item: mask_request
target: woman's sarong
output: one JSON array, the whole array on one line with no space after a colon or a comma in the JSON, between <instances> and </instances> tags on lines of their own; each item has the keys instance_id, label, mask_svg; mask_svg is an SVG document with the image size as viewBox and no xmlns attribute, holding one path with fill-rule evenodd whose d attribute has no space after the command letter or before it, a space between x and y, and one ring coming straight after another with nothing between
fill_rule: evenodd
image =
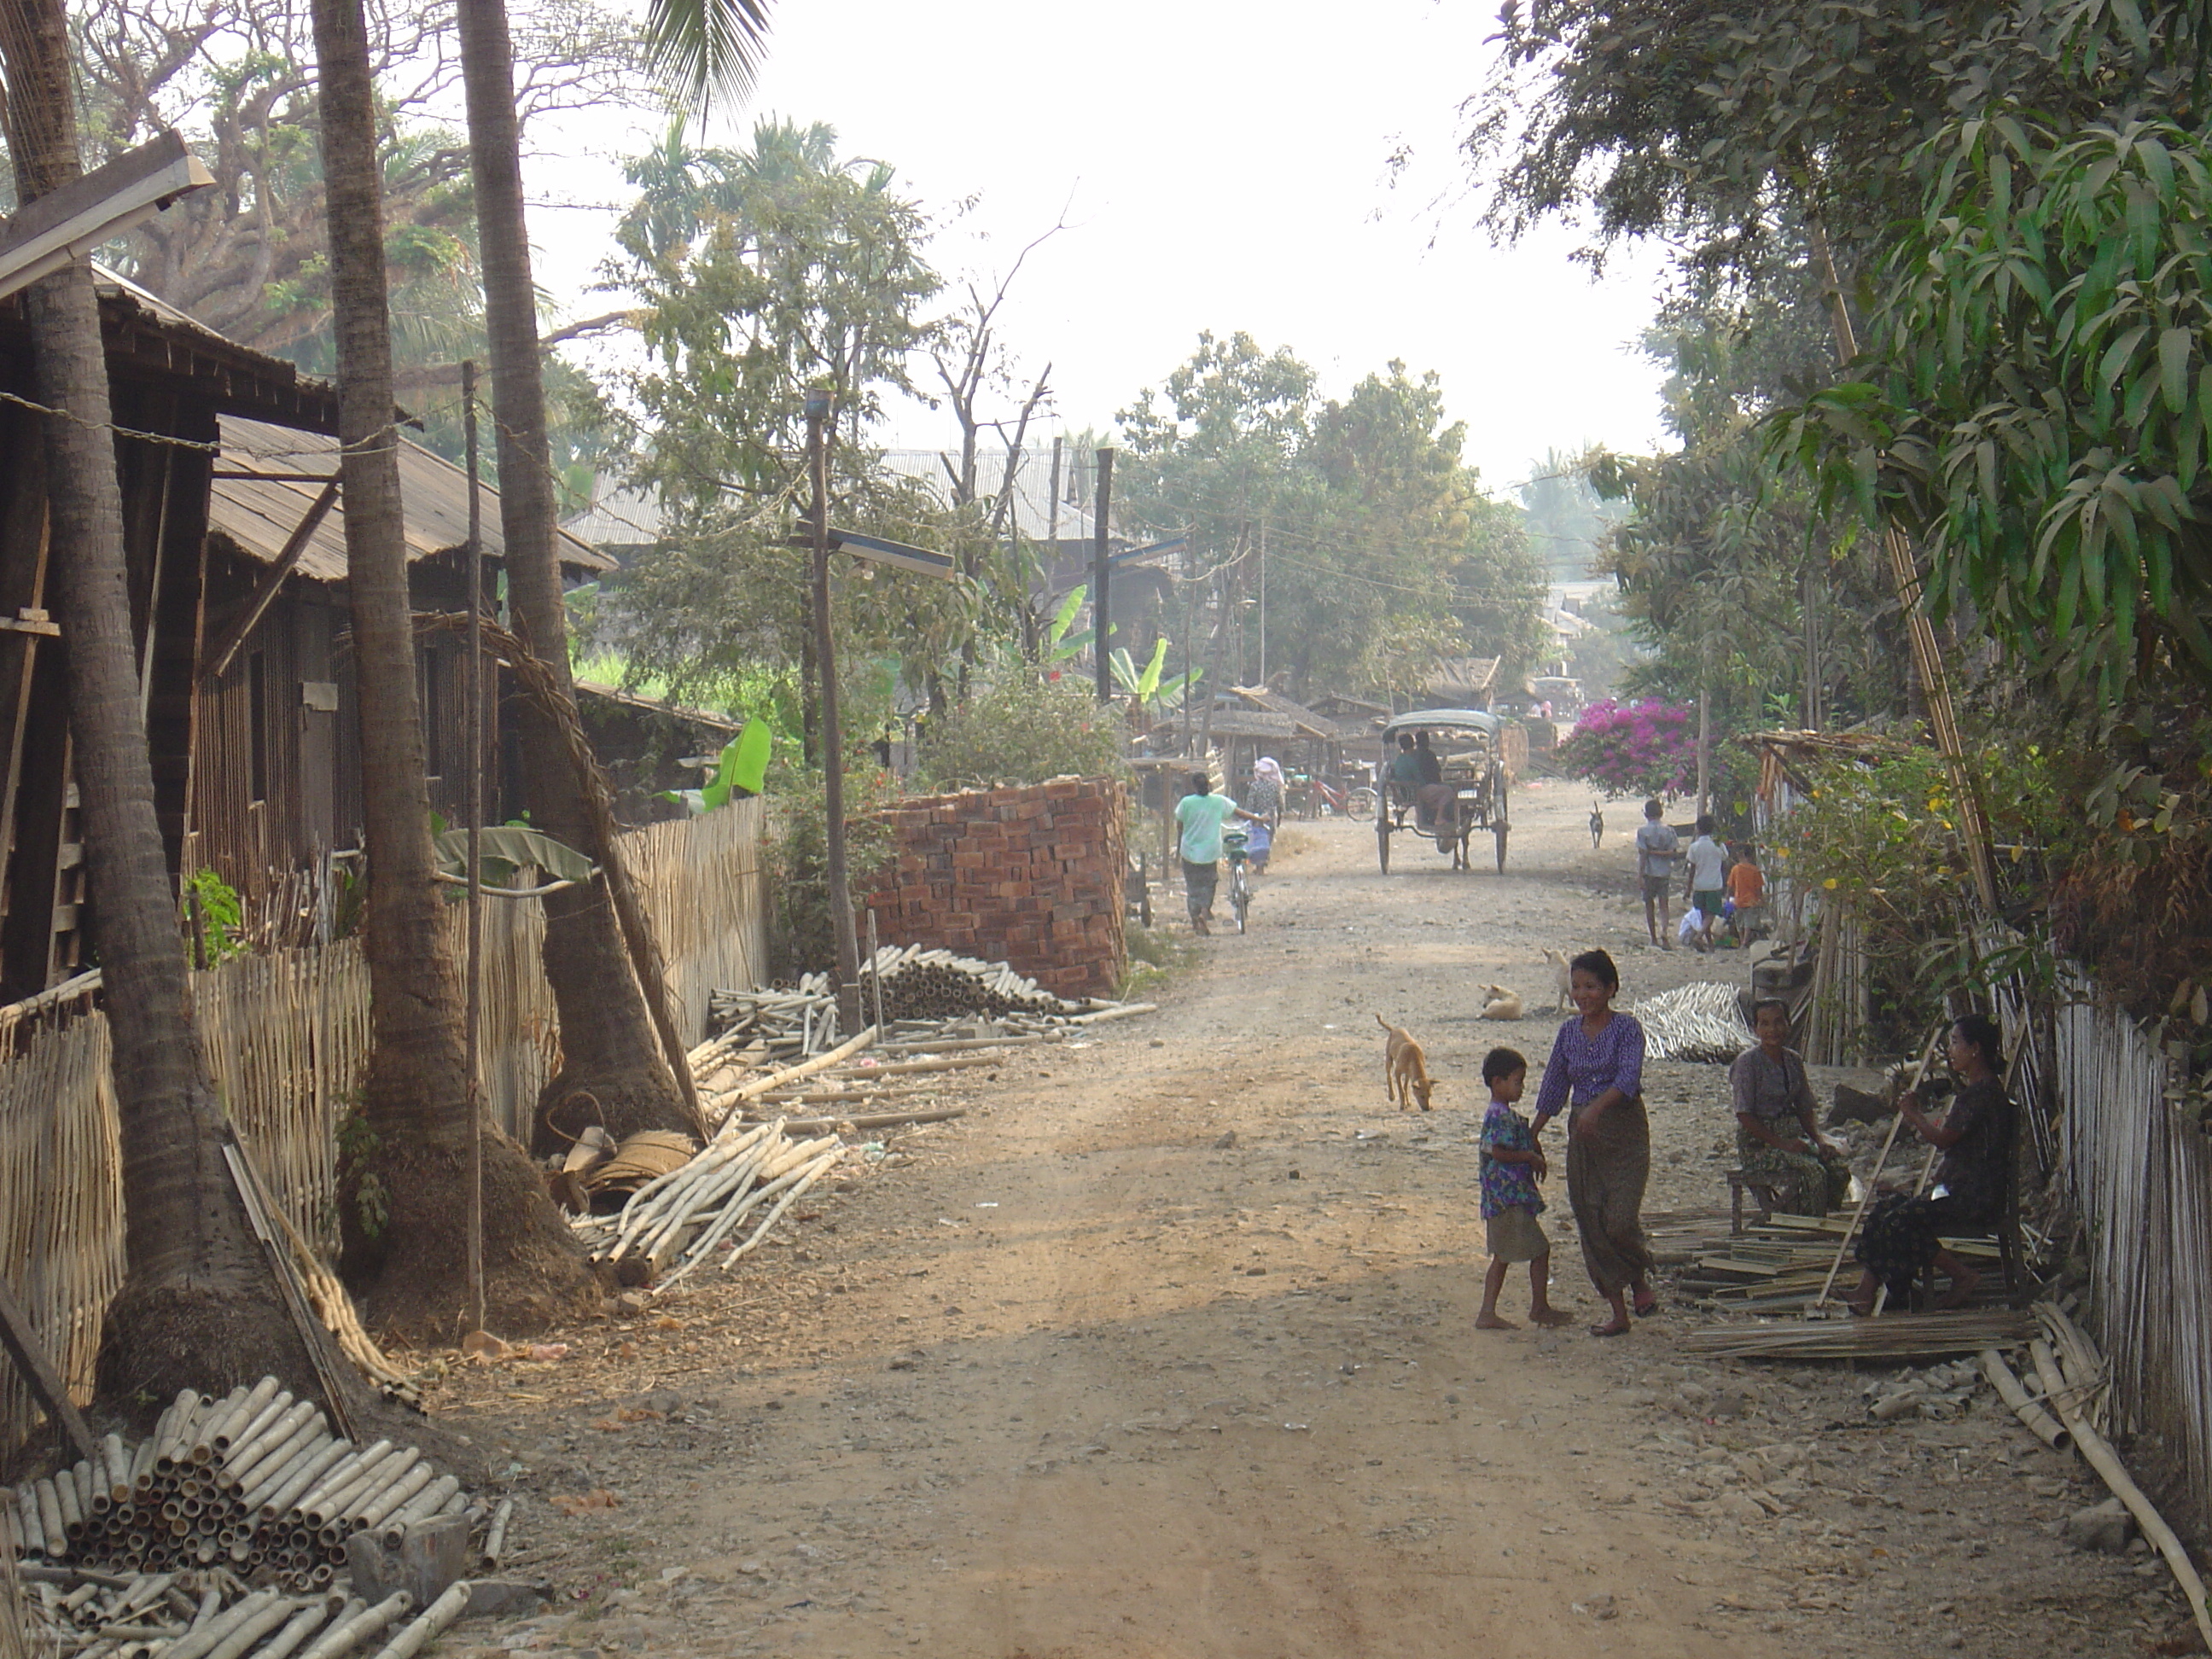
<instances>
[{"instance_id":1,"label":"woman's sarong","mask_svg":"<svg viewBox=\"0 0 2212 1659\"><path fill-rule=\"evenodd\" d=\"M1566 1169L1570 1205L1579 1235L1585 1267L1595 1287L1608 1298L1647 1275L1653 1263L1641 1226L1640 1209L1650 1171L1649 1121L1640 1097L1615 1102L1602 1113L1593 1133L1581 1136L1575 1132L1581 1109L1571 1115Z\"/></svg>"},{"instance_id":2,"label":"woman's sarong","mask_svg":"<svg viewBox=\"0 0 2212 1659\"><path fill-rule=\"evenodd\" d=\"M1812 1154L1786 1152L1757 1139L1739 1127L1737 1133L1738 1163L1745 1174L1772 1184L1778 1209L1785 1213L1818 1217L1840 1207L1849 1189L1851 1174L1848 1160L1837 1153L1823 1157Z\"/></svg>"}]
</instances>

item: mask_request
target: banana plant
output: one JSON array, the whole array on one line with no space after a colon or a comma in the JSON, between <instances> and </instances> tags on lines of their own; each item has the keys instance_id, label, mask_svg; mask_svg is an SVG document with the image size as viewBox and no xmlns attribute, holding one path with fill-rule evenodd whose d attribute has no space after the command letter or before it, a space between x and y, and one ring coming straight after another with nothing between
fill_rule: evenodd
<instances>
[{"instance_id":1,"label":"banana plant","mask_svg":"<svg viewBox=\"0 0 2212 1659\"><path fill-rule=\"evenodd\" d=\"M772 752L772 735L766 720L750 717L738 736L721 750L713 777L700 789L661 792L660 799L684 805L695 816L716 810L734 798L757 796L763 792L766 771Z\"/></svg>"},{"instance_id":2,"label":"banana plant","mask_svg":"<svg viewBox=\"0 0 2212 1659\"><path fill-rule=\"evenodd\" d=\"M1070 630L1087 600L1087 585L1079 584L1068 592L1046 630L1044 644L1046 662L1060 662L1072 659L1090 646L1093 636L1092 629L1072 635Z\"/></svg>"},{"instance_id":3,"label":"banana plant","mask_svg":"<svg viewBox=\"0 0 2212 1659\"><path fill-rule=\"evenodd\" d=\"M1163 671L1169 644L1165 637L1157 639L1150 660L1139 671L1128 650L1118 647L1110 652L1108 664L1118 687L1135 700L1148 715L1179 708L1187 693L1203 675L1201 668L1163 679Z\"/></svg>"}]
</instances>

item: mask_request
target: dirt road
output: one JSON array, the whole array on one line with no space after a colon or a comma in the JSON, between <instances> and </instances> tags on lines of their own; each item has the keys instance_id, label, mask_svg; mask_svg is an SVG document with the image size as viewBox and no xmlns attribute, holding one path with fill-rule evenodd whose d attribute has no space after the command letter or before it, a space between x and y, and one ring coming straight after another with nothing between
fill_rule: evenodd
<instances>
[{"instance_id":1,"label":"dirt road","mask_svg":"<svg viewBox=\"0 0 2212 1659\"><path fill-rule=\"evenodd\" d=\"M1390 878L1376 872L1371 831L1343 822L1296 829L1261 891L1250 933L1204 943L1149 1017L1017 1058L967 1093L968 1119L910 1135L738 1276L680 1289L637 1316L572 1334L567 1359L455 1375L434 1404L495 1449L518 1494L516 1567L552 1584L550 1611L471 1633L483 1650L1060 1659L1480 1655L2124 1655L2172 1632L2177 1602L2142 1559L2075 1556L2050 1535L2057 1518L2102 1493L1984 1407L1962 1422L1869 1425L1853 1376L1683 1364L1674 1339L1698 1315L1679 1304L1608 1343L1583 1334L1595 1310L1554 1184L1555 1295L1582 1316L1567 1333L1474 1331L1483 1258L1474 1182L1481 1054L1503 1039L1541 1061L1553 1026L1540 945L1614 950L1630 1001L1694 975L1730 975L1735 962L1651 951L1629 896L1623 805L1602 853L1589 848L1586 799L1553 790L1521 798L1510 872L1453 875L1425 844L1401 842ZM1652 1210L1715 1209L1728 1125L1719 1067L1656 1066L1649 1079L1656 1152ZM1416 1029L1441 1079L1433 1115L1400 1115L1383 1103L1377 1012ZM1474 1017L1483 981L1516 987L1541 1017L1505 1027ZM1525 1275L1504 1305L1525 1311Z\"/></svg>"}]
</instances>

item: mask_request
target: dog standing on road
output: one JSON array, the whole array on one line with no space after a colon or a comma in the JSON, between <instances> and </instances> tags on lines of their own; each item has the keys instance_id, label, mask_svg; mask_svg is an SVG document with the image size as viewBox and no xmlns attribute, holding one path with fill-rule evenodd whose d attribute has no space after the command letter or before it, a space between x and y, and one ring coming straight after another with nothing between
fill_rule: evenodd
<instances>
[{"instance_id":1,"label":"dog standing on road","mask_svg":"<svg viewBox=\"0 0 2212 1659\"><path fill-rule=\"evenodd\" d=\"M1431 1101L1433 1082L1426 1069L1425 1052L1417 1040L1404 1028L1392 1025L1377 1013L1377 1022L1386 1031L1386 1097L1396 1103L1401 1110L1411 1110L1415 1098L1425 1113L1431 1109Z\"/></svg>"},{"instance_id":2,"label":"dog standing on road","mask_svg":"<svg viewBox=\"0 0 2212 1659\"><path fill-rule=\"evenodd\" d=\"M1594 850L1601 849L1604 831L1604 819L1599 803L1594 800L1588 823Z\"/></svg>"},{"instance_id":3,"label":"dog standing on road","mask_svg":"<svg viewBox=\"0 0 2212 1659\"><path fill-rule=\"evenodd\" d=\"M1544 946L1541 954L1554 970L1556 988L1554 1014L1563 1012L1568 1005L1571 988L1571 976L1568 956L1557 950Z\"/></svg>"}]
</instances>

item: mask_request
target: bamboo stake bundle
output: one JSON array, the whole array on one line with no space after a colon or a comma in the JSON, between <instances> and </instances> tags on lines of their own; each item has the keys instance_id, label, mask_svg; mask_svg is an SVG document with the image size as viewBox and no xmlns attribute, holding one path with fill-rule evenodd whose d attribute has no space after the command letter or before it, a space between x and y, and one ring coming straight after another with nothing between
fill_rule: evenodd
<instances>
[{"instance_id":1,"label":"bamboo stake bundle","mask_svg":"<svg viewBox=\"0 0 2212 1659\"><path fill-rule=\"evenodd\" d=\"M416 1451L380 1442L362 1452L335 1437L313 1402L295 1402L270 1378L220 1400L184 1394L164 1412L155 1433L135 1447L112 1435L76 1465L17 1487L0 1512L17 1555L95 1575L107 1566L141 1575L229 1568L274 1580L269 1592L311 1590L328 1584L350 1533L363 1528L452 1512L464 1506L457 1480L438 1478Z\"/></svg>"}]
</instances>

